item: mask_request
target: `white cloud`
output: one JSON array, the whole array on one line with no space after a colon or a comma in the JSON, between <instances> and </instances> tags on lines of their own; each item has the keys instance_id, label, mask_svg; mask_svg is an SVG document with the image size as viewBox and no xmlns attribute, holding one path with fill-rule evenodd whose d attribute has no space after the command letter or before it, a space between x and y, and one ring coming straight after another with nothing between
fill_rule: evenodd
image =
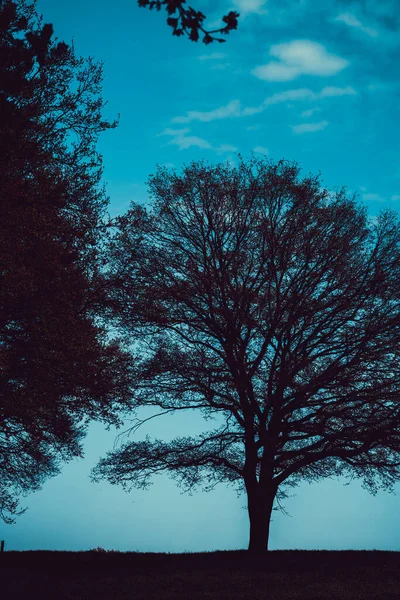
<instances>
[{"instance_id":1,"label":"white cloud","mask_svg":"<svg viewBox=\"0 0 400 600\"><path fill-rule=\"evenodd\" d=\"M210 68L213 70L224 70L230 67L231 65L231 63L217 63Z\"/></svg>"},{"instance_id":2,"label":"white cloud","mask_svg":"<svg viewBox=\"0 0 400 600\"><path fill-rule=\"evenodd\" d=\"M218 152L222 153L227 152L237 152L238 148L230 144L224 144L215 148Z\"/></svg>"},{"instance_id":3,"label":"white cloud","mask_svg":"<svg viewBox=\"0 0 400 600\"><path fill-rule=\"evenodd\" d=\"M301 88L289 90L279 93L274 94L264 100L264 105L267 106L273 104L290 101L313 100L317 100L321 98L350 95L355 95L358 93L350 86L348 86L343 88L331 86L327 86L318 92L314 92L307 88Z\"/></svg>"},{"instance_id":4,"label":"white cloud","mask_svg":"<svg viewBox=\"0 0 400 600\"><path fill-rule=\"evenodd\" d=\"M361 22L353 15L350 13L343 13L338 15L335 20L343 23L350 27L355 28L360 30L364 33L372 37L378 37L378 32L374 29L366 26Z\"/></svg>"},{"instance_id":5,"label":"white cloud","mask_svg":"<svg viewBox=\"0 0 400 600\"><path fill-rule=\"evenodd\" d=\"M241 110L240 100L232 100L227 105L219 107L213 110L204 112L198 111L188 111L186 116L179 116L172 119L173 122L180 123L188 123L192 121L198 121L207 122L219 119L223 119L229 117L235 117L240 116Z\"/></svg>"},{"instance_id":6,"label":"white cloud","mask_svg":"<svg viewBox=\"0 0 400 600\"><path fill-rule=\"evenodd\" d=\"M166 128L157 136L167 136L171 137L169 144L177 146L181 150L187 149L191 147L198 147L198 148L214 150L220 153L237 151L236 147L230 144L226 144L215 147L209 142L203 138L192 135L187 135L191 132L189 128L176 129Z\"/></svg>"},{"instance_id":7,"label":"white cloud","mask_svg":"<svg viewBox=\"0 0 400 600\"><path fill-rule=\"evenodd\" d=\"M169 142L172 144L178 146L180 150L187 149L191 147L197 147L205 149L211 149L212 147L210 143L206 140L197 136L193 136L179 135L181 136L176 136Z\"/></svg>"},{"instance_id":8,"label":"white cloud","mask_svg":"<svg viewBox=\"0 0 400 600\"><path fill-rule=\"evenodd\" d=\"M348 66L349 62L345 59L330 53L319 43L308 40L294 40L290 42L271 46L269 54L278 60L259 66L252 70L252 74L260 79L270 81L289 81L297 78L302 75L325 76L332 76Z\"/></svg>"},{"instance_id":9,"label":"white cloud","mask_svg":"<svg viewBox=\"0 0 400 600\"><path fill-rule=\"evenodd\" d=\"M285 63L270 62L269 64L263 65L257 67L252 70L252 74L258 78L263 80L272 81L289 81L295 79L300 74L296 68L283 64Z\"/></svg>"},{"instance_id":10,"label":"white cloud","mask_svg":"<svg viewBox=\"0 0 400 600\"><path fill-rule=\"evenodd\" d=\"M234 7L239 10L242 15L253 13L260 14L265 14L266 12L263 6L266 4L266 0L234 0Z\"/></svg>"},{"instance_id":11,"label":"white cloud","mask_svg":"<svg viewBox=\"0 0 400 600\"><path fill-rule=\"evenodd\" d=\"M384 200L380 194L374 193L363 193L362 195L362 199L365 201L382 201Z\"/></svg>"},{"instance_id":12,"label":"white cloud","mask_svg":"<svg viewBox=\"0 0 400 600\"><path fill-rule=\"evenodd\" d=\"M311 99L315 99L315 94L309 89L303 88L298 89L288 90L274 94L268 97L264 101L264 105L267 106L283 102L300 100Z\"/></svg>"},{"instance_id":13,"label":"white cloud","mask_svg":"<svg viewBox=\"0 0 400 600\"><path fill-rule=\"evenodd\" d=\"M269 153L269 152L268 148L261 146L257 146L253 148L253 152L256 153L263 154L265 155Z\"/></svg>"},{"instance_id":14,"label":"white cloud","mask_svg":"<svg viewBox=\"0 0 400 600\"><path fill-rule=\"evenodd\" d=\"M375 82L377 83L372 83L367 85L366 89L369 91L374 92L389 92L395 89L396 89L398 84L395 82Z\"/></svg>"},{"instance_id":15,"label":"white cloud","mask_svg":"<svg viewBox=\"0 0 400 600\"><path fill-rule=\"evenodd\" d=\"M190 131L190 128L176 129L168 128L158 135L161 136L165 135L173 138L167 143L178 146L180 150L187 149L191 147L197 147L205 149L211 149L212 145L206 140L197 136L187 135Z\"/></svg>"},{"instance_id":16,"label":"white cloud","mask_svg":"<svg viewBox=\"0 0 400 600\"><path fill-rule=\"evenodd\" d=\"M260 105L262 106L254 107L250 107L244 108L241 112L240 116L251 116L255 114L257 114L264 111L265 109L264 105Z\"/></svg>"},{"instance_id":17,"label":"white cloud","mask_svg":"<svg viewBox=\"0 0 400 600\"><path fill-rule=\"evenodd\" d=\"M218 52L212 52L214 53L202 55L198 56L198 60L202 61L215 60L220 60L224 58L225 58L226 54Z\"/></svg>"},{"instance_id":18,"label":"white cloud","mask_svg":"<svg viewBox=\"0 0 400 600\"><path fill-rule=\"evenodd\" d=\"M191 131L187 128L178 129L166 128L156 137L167 135L170 136L174 136L183 135L188 132Z\"/></svg>"},{"instance_id":19,"label":"white cloud","mask_svg":"<svg viewBox=\"0 0 400 600\"><path fill-rule=\"evenodd\" d=\"M292 126L293 132L296 134L301 134L319 131L323 130L328 126L329 122L325 120L323 121L312 123L305 123L294 126Z\"/></svg>"},{"instance_id":20,"label":"white cloud","mask_svg":"<svg viewBox=\"0 0 400 600\"><path fill-rule=\"evenodd\" d=\"M303 111L300 116L303 118L307 118L311 117L314 113L320 110L320 109L316 107L311 109Z\"/></svg>"},{"instance_id":21,"label":"white cloud","mask_svg":"<svg viewBox=\"0 0 400 600\"><path fill-rule=\"evenodd\" d=\"M235 117L249 116L264 111L264 106L256 107L250 107L242 109L241 104L239 100L231 100L228 104L209 111L188 111L186 115L173 118L172 121L176 123L188 123L192 121L210 122L216 120Z\"/></svg>"},{"instance_id":22,"label":"white cloud","mask_svg":"<svg viewBox=\"0 0 400 600\"><path fill-rule=\"evenodd\" d=\"M330 97L350 95L356 95L357 91L350 86L344 87L343 88L331 86L327 86L322 89L317 96L318 98Z\"/></svg>"},{"instance_id":23,"label":"white cloud","mask_svg":"<svg viewBox=\"0 0 400 600\"><path fill-rule=\"evenodd\" d=\"M314 92L310 89L306 88L291 89L283 92L276 93L266 98L261 105L252 107L242 107L241 102L236 99L232 100L227 104L208 111L189 111L183 116L173 117L172 122L186 124L193 121L208 122L229 118L234 118L251 116L263 112L268 106L280 103L309 100L314 101L329 97L337 97L357 94L356 90L349 86L343 88L331 86L326 86L318 92Z\"/></svg>"},{"instance_id":24,"label":"white cloud","mask_svg":"<svg viewBox=\"0 0 400 600\"><path fill-rule=\"evenodd\" d=\"M359 187L361 191L366 192L361 194L362 199L365 201L388 202L388 197L385 197L380 194L367 192L367 188L363 187ZM390 200L396 202L400 201L400 194L394 194L390 196Z\"/></svg>"}]
</instances>

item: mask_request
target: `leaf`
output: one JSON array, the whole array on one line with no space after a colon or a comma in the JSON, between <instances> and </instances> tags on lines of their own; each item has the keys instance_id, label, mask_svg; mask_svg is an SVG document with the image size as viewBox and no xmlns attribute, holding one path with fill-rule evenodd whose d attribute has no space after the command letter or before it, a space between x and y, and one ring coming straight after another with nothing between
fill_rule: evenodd
<instances>
[{"instance_id":1,"label":"leaf","mask_svg":"<svg viewBox=\"0 0 400 600\"><path fill-rule=\"evenodd\" d=\"M199 34L197 29L193 28L190 32L189 37L189 39L195 42L197 42L199 38Z\"/></svg>"},{"instance_id":2,"label":"leaf","mask_svg":"<svg viewBox=\"0 0 400 600\"><path fill-rule=\"evenodd\" d=\"M167 20L167 24L172 27L175 28L177 28L178 24L178 18L169 17Z\"/></svg>"}]
</instances>

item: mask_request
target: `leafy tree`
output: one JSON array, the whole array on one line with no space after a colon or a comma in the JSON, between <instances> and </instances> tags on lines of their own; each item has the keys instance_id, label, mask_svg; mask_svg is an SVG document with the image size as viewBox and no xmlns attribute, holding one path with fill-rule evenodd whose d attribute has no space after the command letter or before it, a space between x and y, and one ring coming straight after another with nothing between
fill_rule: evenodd
<instances>
[{"instance_id":1,"label":"leafy tree","mask_svg":"<svg viewBox=\"0 0 400 600\"><path fill-rule=\"evenodd\" d=\"M115 409L129 398L128 357L108 335L97 314L101 301L100 291L102 283L99 249L108 200L99 184L102 170L101 158L95 147L98 134L116 125L102 120L101 65L76 57L72 48L53 39L53 27L48 24L42 25L33 5L21 0L0 0L0 204L1 208L0 231L0 517L10 523L19 512L18 495L38 488L46 478L58 472L61 462L81 455L81 442L88 420L95 417L116 424Z\"/></svg>"},{"instance_id":2,"label":"leafy tree","mask_svg":"<svg viewBox=\"0 0 400 600\"><path fill-rule=\"evenodd\" d=\"M150 211L135 204L121 220L110 249L113 311L115 322L135 343L136 360L133 384L135 408L154 407L161 410L158 414L197 409L207 418L216 418L216 428L197 437L179 437L167 443L160 440L129 441L100 461L93 472L94 481L102 478L125 487L147 488L153 475L166 471L188 490L204 483L209 490L219 483L232 483L247 494L250 525L249 551L267 550L271 511L301 479L311 481L330 476L357 476L371 492L400 480L400 225L394 213L384 211L376 221L369 219L365 209L343 190L333 195L324 190L317 176L302 177L298 165L283 161L275 163L253 157L248 163L241 158L237 167L227 164L192 163L179 174L161 167L149 182L154 202ZM144 420L138 417L134 432Z\"/></svg>"},{"instance_id":3,"label":"leafy tree","mask_svg":"<svg viewBox=\"0 0 400 600\"><path fill-rule=\"evenodd\" d=\"M189 39L197 42L201 34L203 36L202 40L204 44L209 44L215 41L222 43L226 41L224 38L217 37L213 34L220 34L227 35L233 30L237 29L239 13L231 10L227 15L223 16L222 21L226 24L222 27L208 32L202 25L206 17L203 13L190 7L185 8L186 0L138 0L139 7L145 7L159 11L164 7L168 14L167 23L173 30L173 35L177 36L188 35Z\"/></svg>"}]
</instances>

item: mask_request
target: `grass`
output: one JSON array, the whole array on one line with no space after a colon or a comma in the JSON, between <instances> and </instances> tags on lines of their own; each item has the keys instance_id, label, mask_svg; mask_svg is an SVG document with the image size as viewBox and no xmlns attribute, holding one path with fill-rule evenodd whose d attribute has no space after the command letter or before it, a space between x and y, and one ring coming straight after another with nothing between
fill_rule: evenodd
<instances>
[{"instance_id":1,"label":"grass","mask_svg":"<svg viewBox=\"0 0 400 600\"><path fill-rule=\"evenodd\" d=\"M35 598L61 600L105 599L118 600L148 600L152 599L173 600L326 600L400 600L400 553L376 551L296 551L271 551L264 556L251 557L244 551L232 551L186 554L128 553L92 551L86 552L50 552L46 551L6 552L0 555L0 597L5 600L19 598Z\"/></svg>"}]
</instances>

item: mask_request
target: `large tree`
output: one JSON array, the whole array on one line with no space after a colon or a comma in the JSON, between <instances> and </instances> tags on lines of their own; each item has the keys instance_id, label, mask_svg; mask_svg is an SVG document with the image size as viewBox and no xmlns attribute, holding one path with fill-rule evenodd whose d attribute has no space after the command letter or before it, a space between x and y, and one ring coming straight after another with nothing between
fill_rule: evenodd
<instances>
[{"instance_id":1,"label":"large tree","mask_svg":"<svg viewBox=\"0 0 400 600\"><path fill-rule=\"evenodd\" d=\"M217 418L216 428L196 438L183 436L166 443L161 440L130 441L101 460L93 472L94 479L106 478L112 483L146 488L154 474L166 471L189 489L205 482L207 490L219 482L233 483L247 493L250 528L249 550L258 552L268 548L271 509L297 482L341 475L360 477L371 492L400 480L400 226L396 215L385 211L375 220L369 219L365 209L343 190L333 194L324 190L318 177L301 175L298 165L285 162L273 163L254 157L247 162L240 158L239 165L192 163L179 174L161 167L149 182L154 202L150 210L135 205L121 220L110 249L110 277L113 281L112 308L116 324L135 344L134 399L140 426L140 406L160 409L160 413L198 409L204 416Z\"/></svg>"},{"instance_id":2,"label":"large tree","mask_svg":"<svg viewBox=\"0 0 400 600\"><path fill-rule=\"evenodd\" d=\"M81 442L88 420L93 417L116 423L115 409L129 399L128 358L117 342L113 342L98 317L102 286L100 250L108 200L100 184L102 165L96 146L98 134L116 125L102 120L103 102L101 96L102 68L93 61L77 58L72 48L53 39L53 27L40 21L32 4L19 0L0 0L0 347L0 517L10 523L19 512L18 494L37 489L46 478L57 473L61 463L81 454Z\"/></svg>"}]
</instances>

